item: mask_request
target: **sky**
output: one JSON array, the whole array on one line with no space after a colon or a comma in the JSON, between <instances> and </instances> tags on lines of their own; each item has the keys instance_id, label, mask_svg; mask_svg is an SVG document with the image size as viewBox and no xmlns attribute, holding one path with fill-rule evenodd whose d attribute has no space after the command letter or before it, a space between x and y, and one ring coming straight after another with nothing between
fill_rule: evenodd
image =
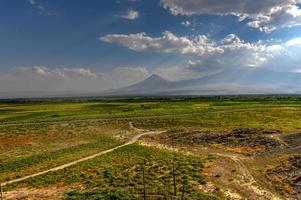
<instances>
[{"instance_id":1,"label":"sky","mask_svg":"<svg viewBox=\"0 0 301 200\"><path fill-rule=\"evenodd\" d=\"M97 92L126 86L140 81L153 74L157 74L168 80L175 81L200 77L230 69L241 68L264 68L269 70L301 73L301 0L157 0L8 0L2 0L0 8L0 97L30 95L57 92Z\"/></svg>"}]
</instances>

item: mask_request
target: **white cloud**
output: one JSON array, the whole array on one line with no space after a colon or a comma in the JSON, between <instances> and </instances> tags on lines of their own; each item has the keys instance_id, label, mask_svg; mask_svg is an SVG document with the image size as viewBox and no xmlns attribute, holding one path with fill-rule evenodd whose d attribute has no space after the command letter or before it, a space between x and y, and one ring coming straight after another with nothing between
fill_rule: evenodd
<instances>
[{"instance_id":1,"label":"white cloud","mask_svg":"<svg viewBox=\"0 0 301 200\"><path fill-rule=\"evenodd\" d=\"M222 53L223 50L216 46L212 42L208 40L207 36L203 35L196 37L192 40L187 37L179 37L168 31L163 32L161 37L151 37L146 35L146 33L128 34L130 35L120 34L110 34L99 38L105 42L116 43L122 46L135 51L140 52L155 52L169 53L192 54L204 54L213 52Z\"/></svg>"},{"instance_id":2,"label":"white cloud","mask_svg":"<svg viewBox=\"0 0 301 200\"><path fill-rule=\"evenodd\" d=\"M281 28L292 27L296 26L301 25L301 10L298 6L301 2L301 0L263 0L254 2L254 0L185 0L160 0L163 7L170 10L173 15L189 15L200 14L223 15L232 15L237 16L239 21L242 21L247 18L251 21L247 24L253 28L257 28L268 33Z\"/></svg>"},{"instance_id":3,"label":"white cloud","mask_svg":"<svg viewBox=\"0 0 301 200\"><path fill-rule=\"evenodd\" d=\"M31 67L17 67L17 68L13 70L12 75L23 78L25 77L38 78L48 78L63 79L67 79L88 78L98 78L98 74L94 73L90 70L85 68L62 68L50 69L44 66L35 66Z\"/></svg>"},{"instance_id":4,"label":"white cloud","mask_svg":"<svg viewBox=\"0 0 301 200\"><path fill-rule=\"evenodd\" d=\"M229 43L227 44L232 43L240 43L244 41L240 41L242 40L236 35L234 34L230 34L226 36L222 41L222 43Z\"/></svg>"},{"instance_id":5,"label":"white cloud","mask_svg":"<svg viewBox=\"0 0 301 200\"><path fill-rule=\"evenodd\" d=\"M12 74L16 76L25 77L32 76L39 77L43 77L47 76L51 74L47 68L43 66L35 66L30 68L24 67L18 67L12 71Z\"/></svg>"},{"instance_id":6,"label":"white cloud","mask_svg":"<svg viewBox=\"0 0 301 200\"><path fill-rule=\"evenodd\" d=\"M32 8L34 8L39 12L37 13L42 14L50 16L56 15L56 13L51 11L47 11L44 7L40 1L41 0L28 0L28 3L34 7Z\"/></svg>"},{"instance_id":7,"label":"white cloud","mask_svg":"<svg viewBox=\"0 0 301 200\"><path fill-rule=\"evenodd\" d=\"M121 14L121 18L127 19L130 20L134 20L138 18L139 16L139 12L134 10L130 10L126 13L128 14L122 15Z\"/></svg>"},{"instance_id":8,"label":"white cloud","mask_svg":"<svg viewBox=\"0 0 301 200\"><path fill-rule=\"evenodd\" d=\"M186 66L179 66L166 69L160 69L160 73L165 74L164 77L168 77L170 79L194 77L194 75L200 75L207 74L228 68L253 67L263 67L283 71L293 71L300 68L301 59L299 55L301 52L299 38L286 42L272 41L260 41L252 43L244 41L234 34L230 34L220 41L214 41L204 35L198 35L193 37L181 36L177 36L170 32L167 31L163 33L161 37L151 37L143 33L125 35L115 34L101 37L101 40L107 42L116 43L131 50L139 52L152 52L179 55L185 56L189 61ZM168 72L173 75L167 76Z\"/></svg>"},{"instance_id":9,"label":"white cloud","mask_svg":"<svg viewBox=\"0 0 301 200\"><path fill-rule=\"evenodd\" d=\"M186 20L187 21L184 21L180 24L186 27L190 27L192 25L190 21Z\"/></svg>"},{"instance_id":10,"label":"white cloud","mask_svg":"<svg viewBox=\"0 0 301 200\"><path fill-rule=\"evenodd\" d=\"M289 46L300 46L301 48L301 37L297 37L299 38L295 38L286 42L286 45Z\"/></svg>"},{"instance_id":11,"label":"white cloud","mask_svg":"<svg viewBox=\"0 0 301 200\"><path fill-rule=\"evenodd\" d=\"M208 59L206 60L190 60L189 59L188 64L185 68L194 72L198 72L202 74L202 75L206 75L210 74L215 73L223 69L224 67L219 59Z\"/></svg>"},{"instance_id":12,"label":"white cloud","mask_svg":"<svg viewBox=\"0 0 301 200\"><path fill-rule=\"evenodd\" d=\"M91 70L84 68L63 68L61 69L55 69L53 72L53 74L56 74L64 78L98 78L98 74L91 71Z\"/></svg>"},{"instance_id":13,"label":"white cloud","mask_svg":"<svg viewBox=\"0 0 301 200\"><path fill-rule=\"evenodd\" d=\"M163 53L186 54L199 58L201 57L203 61L206 60L207 65L210 60L220 60L219 62L223 63L223 65L238 66L258 66L263 63L269 58L282 51L282 47L278 45L267 45L259 42L255 43L249 43L242 40L234 34L230 34L224 38L221 42L214 42L204 35L200 35L190 38L183 36L179 37L168 31L165 31L161 37L152 37L148 36L144 33L132 34L128 35L118 34L107 35L100 38L102 41L115 43L132 50L139 52L154 52Z\"/></svg>"}]
</instances>

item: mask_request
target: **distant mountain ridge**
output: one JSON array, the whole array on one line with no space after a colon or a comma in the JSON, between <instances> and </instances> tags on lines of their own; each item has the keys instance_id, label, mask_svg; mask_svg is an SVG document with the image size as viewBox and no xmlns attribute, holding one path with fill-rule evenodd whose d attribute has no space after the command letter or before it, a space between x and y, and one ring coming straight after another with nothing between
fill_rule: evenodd
<instances>
[{"instance_id":1,"label":"distant mountain ridge","mask_svg":"<svg viewBox=\"0 0 301 200\"><path fill-rule=\"evenodd\" d=\"M154 74L142 81L127 87L123 88L122 89L122 90L127 91L133 91L148 90L157 91L158 89L160 90L166 88L173 85L173 82L167 80L159 76L159 75Z\"/></svg>"},{"instance_id":2,"label":"distant mountain ridge","mask_svg":"<svg viewBox=\"0 0 301 200\"><path fill-rule=\"evenodd\" d=\"M290 72L277 72L264 69L250 68L242 68L240 69L230 69L211 75L189 80L175 81L169 81L159 76L154 74L142 81L130 86L111 91L112 95L176 95L183 95L222 94L255 94L284 93L300 93L301 89L301 74Z\"/></svg>"},{"instance_id":3,"label":"distant mountain ridge","mask_svg":"<svg viewBox=\"0 0 301 200\"><path fill-rule=\"evenodd\" d=\"M297 73L287 72L277 72L264 69L249 68L247 69L235 69L227 70L211 75L196 79L182 81L178 81L182 84L185 84L189 85L193 83L196 84L208 84L225 83L240 84L244 85L253 84L257 85L261 84L274 85L295 85L301 83L301 74Z\"/></svg>"}]
</instances>

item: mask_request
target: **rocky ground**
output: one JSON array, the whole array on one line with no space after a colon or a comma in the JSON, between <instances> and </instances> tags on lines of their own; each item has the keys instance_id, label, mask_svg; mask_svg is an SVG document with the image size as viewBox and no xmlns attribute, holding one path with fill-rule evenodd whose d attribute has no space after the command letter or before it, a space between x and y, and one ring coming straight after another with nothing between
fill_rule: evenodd
<instances>
[{"instance_id":1,"label":"rocky ground","mask_svg":"<svg viewBox=\"0 0 301 200\"><path fill-rule=\"evenodd\" d=\"M297 199L301 199L301 154L297 155L291 156L286 160L281 164L281 165L271 169L268 169L267 172L268 176L270 179L275 185L275 187L280 194L286 195L290 195L296 197Z\"/></svg>"},{"instance_id":2,"label":"rocky ground","mask_svg":"<svg viewBox=\"0 0 301 200\"><path fill-rule=\"evenodd\" d=\"M301 199L301 149L299 145L301 144L301 133L284 134L276 130L268 130L248 128L242 129L235 129L228 133L214 133L197 130L179 130L171 131L155 136L151 136L146 139L148 143L153 144L159 143L163 145L197 153L205 155L213 155L216 159L207 165L205 169L208 184L203 186L203 190L211 192L226 199L293 199Z\"/></svg>"},{"instance_id":3,"label":"rocky ground","mask_svg":"<svg viewBox=\"0 0 301 200\"><path fill-rule=\"evenodd\" d=\"M256 154L261 152L270 151L279 147L283 145L282 142L270 136L280 133L278 131L257 129L250 129L236 129L229 133L214 133L198 131L187 131L183 130L175 131L171 131L165 134L160 135L160 138L157 138L158 140L163 141L169 144L174 143L175 145L179 144L186 145L193 145L214 146L221 145L225 147L229 150L234 152L241 153L249 155Z\"/></svg>"}]
</instances>

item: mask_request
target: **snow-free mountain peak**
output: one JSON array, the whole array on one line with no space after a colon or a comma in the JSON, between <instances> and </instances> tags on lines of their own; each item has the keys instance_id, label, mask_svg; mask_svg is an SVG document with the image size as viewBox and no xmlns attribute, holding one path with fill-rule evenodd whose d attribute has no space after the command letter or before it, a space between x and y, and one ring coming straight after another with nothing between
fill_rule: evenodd
<instances>
[{"instance_id":1,"label":"snow-free mountain peak","mask_svg":"<svg viewBox=\"0 0 301 200\"><path fill-rule=\"evenodd\" d=\"M161 82L165 83L169 82L169 81L156 74L153 74L141 82L139 83L153 83L158 82L156 83Z\"/></svg>"}]
</instances>

